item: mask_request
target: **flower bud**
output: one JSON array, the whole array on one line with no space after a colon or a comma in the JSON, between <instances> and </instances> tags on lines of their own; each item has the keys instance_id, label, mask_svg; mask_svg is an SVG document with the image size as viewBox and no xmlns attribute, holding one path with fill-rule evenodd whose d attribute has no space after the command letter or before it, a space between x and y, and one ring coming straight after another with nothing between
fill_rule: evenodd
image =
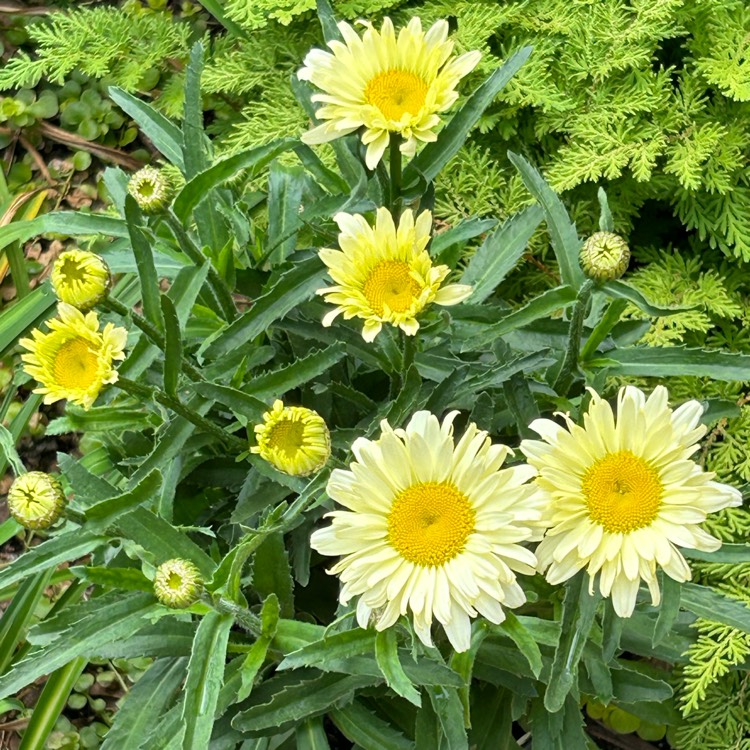
<instances>
[{"instance_id":1,"label":"flower bud","mask_svg":"<svg viewBox=\"0 0 750 750\"><path fill-rule=\"evenodd\" d=\"M630 250L624 239L618 235L610 232L597 232L589 237L584 244L580 254L580 261L585 274L590 278L598 282L603 282L617 279L621 277L627 269L630 258Z\"/></svg>"},{"instance_id":2,"label":"flower bud","mask_svg":"<svg viewBox=\"0 0 750 750\"><path fill-rule=\"evenodd\" d=\"M158 567L153 581L155 594L160 603L171 608L185 608L190 606L199 599L203 589L203 581L199 570L193 563L187 560L178 558L166 561Z\"/></svg>"},{"instance_id":3,"label":"flower bud","mask_svg":"<svg viewBox=\"0 0 750 750\"><path fill-rule=\"evenodd\" d=\"M175 185L169 174L164 170L157 169L151 166L146 166L141 169L130 178L128 185L128 191L144 213L149 214L160 213L168 208L175 194Z\"/></svg>"},{"instance_id":4,"label":"flower bud","mask_svg":"<svg viewBox=\"0 0 750 750\"><path fill-rule=\"evenodd\" d=\"M56 295L59 300L73 306L82 311L87 311L105 299L108 295L111 283L111 276L108 266L101 257L93 253L77 249L73 249L62 253L54 263L51 275L52 284Z\"/></svg>"},{"instance_id":5,"label":"flower bud","mask_svg":"<svg viewBox=\"0 0 750 750\"><path fill-rule=\"evenodd\" d=\"M34 471L18 476L9 489L7 499L9 512L15 520L26 528L35 530L48 528L60 518L66 506L67 501L60 482L55 478L43 472Z\"/></svg>"}]
</instances>

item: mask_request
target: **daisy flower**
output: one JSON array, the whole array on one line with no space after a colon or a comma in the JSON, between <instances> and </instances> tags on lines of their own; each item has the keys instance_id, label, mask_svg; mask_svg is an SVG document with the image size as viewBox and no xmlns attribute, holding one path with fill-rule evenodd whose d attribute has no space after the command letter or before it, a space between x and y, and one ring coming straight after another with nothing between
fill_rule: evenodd
<instances>
[{"instance_id":1,"label":"daisy flower","mask_svg":"<svg viewBox=\"0 0 750 750\"><path fill-rule=\"evenodd\" d=\"M310 82L323 92L312 96L312 101L324 103L315 116L325 122L302 135L303 143L314 144L327 142L365 127L361 141L367 146L366 163L371 170L376 167L388 145L391 133L399 133L403 139L401 150L405 155L414 155L418 141L428 142L437 140L436 129L440 122L438 114L449 109L458 97L456 86L477 64L481 56L477 50L451 58L454 44L448 38L448 22L440 19L425 34L420 19L415 17L396 35L391 19L385 17L380 32L368 23L361 38L349 24L342 22L338 25L344 41L328 41L332 53L313 48L306 57L297 77Z\"/></svg>"},{"instance_id":2,"label":"daisy flower","mask_svg":"<svg viewBox=\"0 0 750 750\"><path fill-rule=\"evenodd\" d=\"M441 285L451 270L445 265L433 266L427 249L432 223L431 213L425 209L415 220L411 209L403 212L397 229L390 211L382 207L377 210L375 226L371 227L363 216L338 213L334 218L340 228L339 241L340 250L324 248L319 253L336 285L318 290L328 302L338 305L323 318L323 326L329 326L338 315L343 313L346 320L355 317L364 319L363 338L370 343L380 331L384 322L401 328L407 335L415 335L419 327L416 317L428 304L455 305L471 295L472 286L457 284Z\"/></svg>"},{"instance_id":3,"label":"daisy flower","mask_svg":"<svg viewBox=\"0 0 750 750\"><path fill-rule=\"evenodd\" d=\"M441 422L425 410L414 415L405 429L393 429L385 420L381 422L382 435L378 440L358 439L351 448L356 459L348 470L334 469L326 488L330 497L345 508L328 514L333 524L312 534L311 546L320 553L343 558L328 571L341 577L340 602L359 597L355 614L362 628L374 617L377 631L391 627L401 615L411 613L416 634L425 645L432 645L431 626L434 617L442 624L455 651L466 651L470 644L470 619L480 614L495 624L505 619L504 607L517 607L526 600L515 573L534 574L536 556L521 543L540 538L541 504L533 487L526 483L535 473L528 465L500 468L511 450L504 445L493 445L487 434L472 423L458 442L454 441L452 424L458 412L452 412Z\"/></svg>"},{"instance_id":4,"label":"daisy flower","mask_svg":"<svg viewBox=\"0 0 750 750\"><path fill-rule=\"evenodd\" d=\"M647 399L640 389L627 385L618 394L616 420L609 403L592 391L592 401L581 428L565 416L566 427L547 419L535 420L530 426L543 440L524 440L520 446L529 463L539 472L536 482L548 501L547 521L550 528L536 551L540 568L553 585L571 578L579 569L587 569L592 592L596 575L602 596L611 596L615 611L623 618L632 615L641 579L648 586L654 606L660 603L660 591L656 575L657 565L676 581L690 580L691 572L678 546L714 552L722 543L700 528L708 513L741 504L741 495L735 488L713 481L714 474L706 472L691 459L706 428L700 424L703 408L697 401L689 401L675 410L669 409L667 388L659 385Z\"/></svg>"},{"instance_id":5,"label":"daisy flower","mask_svg":"<svg viewBox=\"0 0 750 750\"><path fill-rule=\"evenodd\" d=\"M124 349L127 337L127 330L109 323L100 332L98 315L93 311L84 314L73 306L61 302L58 306L58 318L46 322L50 333L44 333L37 329L32 330L32 338L20 339L20 345L28 351L21 356L26 373L40 382L41 386L34 392L44 394L44 403L48 404L62 399L66 399L87 409L92 405L105 385L117 382L118 376L113 361L124 359Z\"/></svg>"}]
</instances>

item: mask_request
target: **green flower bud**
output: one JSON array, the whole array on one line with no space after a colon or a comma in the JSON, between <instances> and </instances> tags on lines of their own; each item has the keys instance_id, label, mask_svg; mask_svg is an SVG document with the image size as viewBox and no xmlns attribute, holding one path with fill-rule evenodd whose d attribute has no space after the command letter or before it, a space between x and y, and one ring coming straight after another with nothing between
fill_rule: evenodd
<instances>
[{"instance_id":1,"label":"green flower bud","mask_svg":"<svg viewBox=\"0 0 750 750\"><path fill-rule=\"evenodd\" d=\"M172 559L161 564L157 569L154 581L154 592L160 603L171 608L182 608L189 607L198 600L203 589L203 580L197 567L190 561L183 559Z\"/></svg>"},{"instance_id":2,"label":"green flower bud","mask_svg":"<svg viewBox=\"0 0 750 750\"><path fill-rule=\"evenodd\" d=\"M35 530L48 528L58 520L66 507L67 501L60 482L53 477L43 472L34 471L19 476L10 487L7 498L9 513L24 527Z\"/></svg>"},{"instance_id":3,"label":"green flower bud","mask_svg":"<svg viewBox=\"0 0 750 750\"><path fill-rule=\"evenodd\" d=\"M175 186L168 173L150 166L146 166L134 174L130 179L128 185L128 191L145 214L155 214L166 210L170 205L175 193Z\"/></svg>"},{"instance_id":4,"label":"green flower bud","mask_svg":"<svg viewBox=\"0 0 750 750\"><path fill-rule=\"evenodd\" d=\"M599 283L620 278L627 269L630 258L630 250L624 239L618 235L610 232L597 232L588 238L584 244L580 254L580 261L585 274Z\"/></svg>"},{"instance_id":5,"label":"green flower bud","mask_svg":"<svg viewBox=\"0 0 750 750\"><path fill-rule=\"evenodd\" d=\"M91 252L74 249L62 253L54 262L51 277L52 285L59 300L71 305L84 312L90 309L105 299L108 295L111 283L110 269L101 257Z\"/></svg>"}]
</instances>

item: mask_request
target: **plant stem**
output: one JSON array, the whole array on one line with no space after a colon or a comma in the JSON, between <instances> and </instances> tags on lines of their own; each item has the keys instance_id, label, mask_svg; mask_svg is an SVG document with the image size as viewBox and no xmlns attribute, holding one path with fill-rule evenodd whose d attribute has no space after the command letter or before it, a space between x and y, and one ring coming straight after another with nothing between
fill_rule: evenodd
<instances>
[{"instance_id":1,"label":"plant stem","mask_svg":"<svg viewBox=\"0 0 750 750\"><path fill-rule=\"evenodd\" d=\"M584 282L579 291L570 322L567 347L560 371L553 385L554 390L560 395L567 395L577 372L583 326L594 284L590 279Z\"/></svg>"},{"instance_id":2,"label":"plant stem","mask_svg":"<svg viewBox=\"0 0 750 750\"><path fill-rule=\"evenodd\" d=\"M414 361L416 350L416 336L410 336L402 331L403 348L402 349L402 383L406 382L408 372Z\"/></svg>"},{"instance_id":3,"label":"plant stem","mask_svg":"<svg viewBox=\"0 0 750 750\"><path fill-rule=\"evenodd\" d=\"M399 133L391 133L390 138L389 166L390 186L390 193L391 213L397 226L401 212L401 192L402 170L402 156L400 151L400 147L402 139Z\"/></svg>"},{"instance_id":4,"label":"plant stem","mask_svg":"<svg viewBox=\"0 0 750 750\"><path fill-rule=\"evenodd\" d=\"M130 318L135 325L160 349L164 351L166 347L166 343L165 338L158 329L145 318L112 297L107 297L100 305L100 306L125 318ZM181 362L181 368L184 373L194 381L202 381L204 379L201 373L184 359Z\"/></svg>"},{"instance_id":5,"label":"plant stem","mask_svg":"<svg viewBox=\"0 0 750 750\"><path fill-rule=\"evenodd\" d=\"M158 388L143 385L119 376L116 384L120 389L138 398L153 400L172 410L190 422L203 431L213 435L222 441L243 452L247 447L244 441L226 432L217 425Z\"/></svg>"},{"instance_id":6,"label":"plant stem","mask_svg":"<svg viewBox=\"0 0 750 750\"><path fill-rule=\"evenodd\" d=\"M220 276L210 259L206 257L193 241L175 213L171 209L163 215L169 227L183 252L199 267L208 263L208 283L225 318L230 321L236 319L237 311L230 290L224 279Z\"/></svg>"},{"instance_id":7,"label":"plant stem","mask_svg":"<svg viewBox=\"0 0 750 750\"><path fill-rule=\"evenodd\" d=\"M217 597L210 601L211 605L219 612L232 615L239 624L254 636L260 637L262 633L260 619L254 614L247 609L234 603L223 597Z\"/></svg>"}]
</instances>

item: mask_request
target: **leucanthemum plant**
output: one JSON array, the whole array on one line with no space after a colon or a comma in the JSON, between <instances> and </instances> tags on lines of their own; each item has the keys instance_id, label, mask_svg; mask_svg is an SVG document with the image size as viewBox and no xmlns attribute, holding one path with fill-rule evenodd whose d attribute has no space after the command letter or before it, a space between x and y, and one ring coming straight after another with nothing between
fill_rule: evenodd
<instances>
[{"instance_id":1,"label":"leucanthemum plant","mask_svg":"<svg viewBox=\"0 0 750 750\"><path fill-rule=\"evenodd\" d=\"M435 208L433 183L531 50L514 53L450 114L461 81L479 54L455 55L445 19L425 30L417 18L357 31L338 24L326 0L317 2L331 52L312 51L293 87L305 111L323 120L314 131L221 159L203 129L200 43L185 66L184 119L177 124L130 94L111 87L111 96L141 127L167 164L129 177L116 168L103 175L113 200L106 216L61 212L0 228L0 243L76 228L97 253L61 254L51 276L59 307L46 283L0 314L5 346L19 343L13 387L23 387L21 410L0 429L0 449L14 475L3 539L23 538L23 551L2 569L3 617L0 633L0 698L39 695L22 746L42 743L87 659L143 657L152 665L122 700L105 741L112 748L240 749L252 745L305 750L350 745L368 749L512 747L523 734L540 750L592 750L617 712L645 720L666 734L677 721L670 669L697 638L696 616L746 631L749 613L743 602L705 584L705 564L750 563L745 544L720 545L703 527L713 513L741 514L740 493L703 471L707 428L737 408L725 398L679 404L670 375L745 382L749 356L639 344L648 322L619 319L626 305L638 305L649 318L672 313L650 304L628 281L626 240L617 236L605 194L600 192L600 229L587 244L535 166L516 154L508 155L535 204L504 220L470 218L449 226ZM44 413L50 434L78 433L50 473L29 471L13 445L21 446L28 463L50 452L26 453L23 424L43 403L64 401ZM543 294L514 298L504 280L529 255L528 243L544 220L556 261L546 268ZM333 140L325 164L302 140ZM598 724L584 723L581 705L602 705ZM57 601L37 607L45 591Z\"/></svg>"}]
</instances>

